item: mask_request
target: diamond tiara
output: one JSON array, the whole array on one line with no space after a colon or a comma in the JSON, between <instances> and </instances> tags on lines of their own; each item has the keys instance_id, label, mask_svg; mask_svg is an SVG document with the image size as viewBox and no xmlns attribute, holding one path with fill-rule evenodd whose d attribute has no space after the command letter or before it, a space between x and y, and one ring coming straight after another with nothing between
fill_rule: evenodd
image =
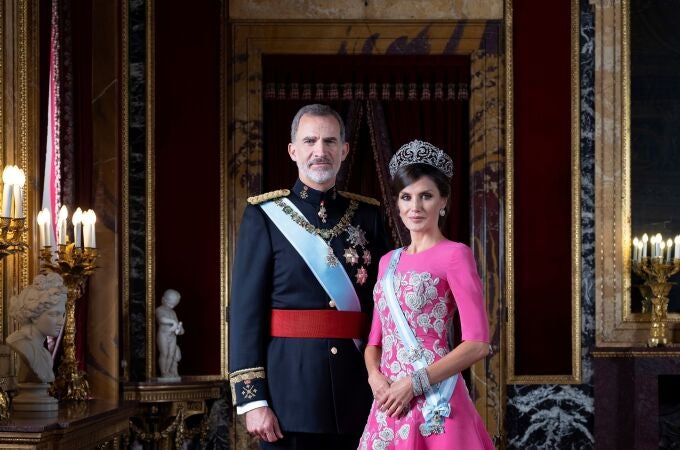
<instances>
[{"instance_id":1,"label":"diamond tiara","mask_svg":"<svg viewBox=\"0 0 680 450\"><path fill-rule=\"evenodd\" d=\"M427 142L418 140L414 140L400 147L398 151L394 154L389 163L389 172L392 179L400 167L418 163L430 165L438 169L450 179L453 175L453 163L451 158L442 150Z\"/></svg>"}]
</instances>

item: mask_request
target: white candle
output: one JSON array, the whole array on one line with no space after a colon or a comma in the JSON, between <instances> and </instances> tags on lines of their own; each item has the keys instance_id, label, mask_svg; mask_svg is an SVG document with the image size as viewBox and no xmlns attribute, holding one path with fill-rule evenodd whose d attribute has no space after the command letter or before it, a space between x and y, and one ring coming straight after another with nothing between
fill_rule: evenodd
<instances>
[{"instance_id":1,"label":"white candle","mask_svg":"<svg viewBox=\"0 0 680 450\"><path fill-rule=\"evenodd\" d=\"M647 253L648 235L645 233L642 238L643 246L643 252L642 257L645 258L647 257Z\"/></svg>"},{"instance_id":2,"label":"white candle","mask_svg":"<svg viewBox=\"0 0 680 450\"><path fill-rule=\"evenodd\" d=\"M666 243L667 253L666 258L667 262L671 263L671 253L673 242L671 239L668 239Z\"/></svg>"},{"instance_id":3,"label":"white candle","mask_svg":"<svg viewBox=\"0 0 680 450\"><path fill-rule=\"evenodd\" d=\"M641 241L639 242L638 243L638 262L640 262L642 258L643 244Z\"/></svg>"},{"instance_id":4,"label":"white candle","mask_svg":"<svg viewBox=\"0 0 680 450\"><path fill-rule=\"evenodd\" d=\"M637 255L638 253L638 245L639 241L637 237L636 236L633 240L633 254L632 259L633 261L637 261L638 259Z\"/></svg>"},{"instance_id":5,"label":"white candle","mask_svg":"<svg viewBox=\"0 0 680 450\"><path fill-rule=\"evenodd\" d=\"M68 210L64 204L60 209L58 214L57 229L57 241L59 245L66 245L67 241L67 224Z\"/></svg>"},{"instance_id":6,"label":"white candle","mask_svg":"<svg viewBox=\"0 0 680 450\"><path fill-rule=\"evenodd\" d=\"M43 209L45 224L45 241L44 246L52 246L52 234L53 232L51 224L51 213L48 208Z\"/></svg>"},{"instance_id":7,"label":"white candle","mask_svg":"<svg viewBox=\"0 0 680 450\"><path fill-rule=\"evenodd\" d=\"M675 250L674 259L680 259L680 235L677 235L675 238Z\"/></svg>"},{"instance_id":8,"label":"white candle","mask_svg":"<svg viewBox=\"0 0 680 450\"><path fill-rule=\"evenodd\" d=\"M91 220L90 224L91 228L90 241L91 239L91 248L96 248L96 229L95 231L96 216L95 212L92 210L88 210Z\"/></svg>"},{"instance_id":9,"label":"white candle","mask_svg":"<svg viewBox=\"0 0 680 450\"><path fill-rule=\"evenodd\" d=\"M75 247L79 249L82 245L81 243L82 221L82 210L78 207L74 213L72 217L72 221L74 229L74 239Z\"/></svg>"},{"instance_id":10,"label":"white candle","mask_svg":"<svg viewBox=\"0 0 680 450\"><path fill-rule=\"evenodd\" d=\"M12 166L6 166L3 171L2 177L3 181L3 194L2 213L2 217L11 217L12 197L12 192L13 170Z\"/></svg>"},{"instance_id":11,"label":"white candle","mask_svg":"<svg viewBox=\"0 0 680 450\"><path fill-rule=\"evenodd\" d=\"M83 242L85 248L91 247L91 222L90 224L91 218L89 213L89 209L83 212L82 217Z\"/></svg>"},{"instance_id":12,"label":"white candle","mask_svg":"<svg viewBox=\"0 0 680 450\"><path fill-rule=\"evenodd\" d=\"M43 211L39 211L37 215L37 221L38 225L39 233L40 246L43 247L45 246L45 222L44 213Z\"/></svg>"},{"instance_id":13,"label":"white candle","mask_svg":"<svg viewBox=\"0 0 680 450\"><path fill-rule=\"evenodd\" d=\"M657 257L661 257L662 255L662 247L663 239L661 234L659 233L657 233L656 238L656 255Z\"/></svg>"},{"instance_id":14,"label":"white candle","mask_svg":"<svg viewBox=\"0 0 680 450\"><path fill-rule=\"evenodd\" d=\"M24 171L15 166L14 171L14 182L13 186L15 218L24 218L23 209L23 189L25 182L25 176Z\"/></svg>"}]
</instances>

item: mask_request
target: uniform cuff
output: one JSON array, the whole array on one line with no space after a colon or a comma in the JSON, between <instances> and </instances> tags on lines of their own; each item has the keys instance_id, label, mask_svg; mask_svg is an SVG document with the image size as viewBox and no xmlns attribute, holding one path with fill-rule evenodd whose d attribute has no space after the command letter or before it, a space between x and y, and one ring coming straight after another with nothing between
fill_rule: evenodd
<instances>
[{"instance_id":1,"label":"uniform cuff","mask_svg":"<svg viewBox=\"0 0 680 450\"><path fill-rule=\"evenodd\" d=\"M232 398L234 405L242 405L246 403L254 402L268 399L268 393L264 367L254 367L256 368L241 369L230 374L230 382Z\"/></svg>"}]
</instances>

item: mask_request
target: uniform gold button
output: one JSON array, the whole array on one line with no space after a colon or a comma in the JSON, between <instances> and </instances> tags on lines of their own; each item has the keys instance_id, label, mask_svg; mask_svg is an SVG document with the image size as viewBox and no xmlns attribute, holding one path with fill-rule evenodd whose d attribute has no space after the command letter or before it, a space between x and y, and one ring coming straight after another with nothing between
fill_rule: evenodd
<instances>
[{"instance_id":1,"label":"uniform gold button","mask_svg":"<svg viewBox=\"0 0 680 450\"><path fill-rule=\"evenodd\" d=\"M331 353L335 355L336 354L338 353L338 349L336 347L332 347L330 351L331 351Z\"/></svg>"},{"instance_id":2,"label":"uniform gold button","mask_svg":"<svg viewBox=\"0 0 680 450\"><path fill-rule=\"evenodd\" d=\"M328 307L335 308L336 306L336 302L332 300L330 301L329 301L328 305L330 306Z\"/></svg>"}]
</instances>

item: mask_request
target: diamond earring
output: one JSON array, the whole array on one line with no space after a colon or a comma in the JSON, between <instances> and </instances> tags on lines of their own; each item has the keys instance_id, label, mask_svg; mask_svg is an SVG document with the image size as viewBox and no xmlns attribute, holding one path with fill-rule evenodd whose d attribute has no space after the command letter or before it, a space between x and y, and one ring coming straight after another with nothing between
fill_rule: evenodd
<instances>
[{"instance_id":1,"label":"diamond earring","mask_svg":"<svg viewBox=\"0 0 680 450\"><path fill-rule=\"evenodd\" d=\"M441 210L440 208L439 215L443 217L444 215L445 217L446 211L443 207Z\"/></svg>"}]
</instances>

